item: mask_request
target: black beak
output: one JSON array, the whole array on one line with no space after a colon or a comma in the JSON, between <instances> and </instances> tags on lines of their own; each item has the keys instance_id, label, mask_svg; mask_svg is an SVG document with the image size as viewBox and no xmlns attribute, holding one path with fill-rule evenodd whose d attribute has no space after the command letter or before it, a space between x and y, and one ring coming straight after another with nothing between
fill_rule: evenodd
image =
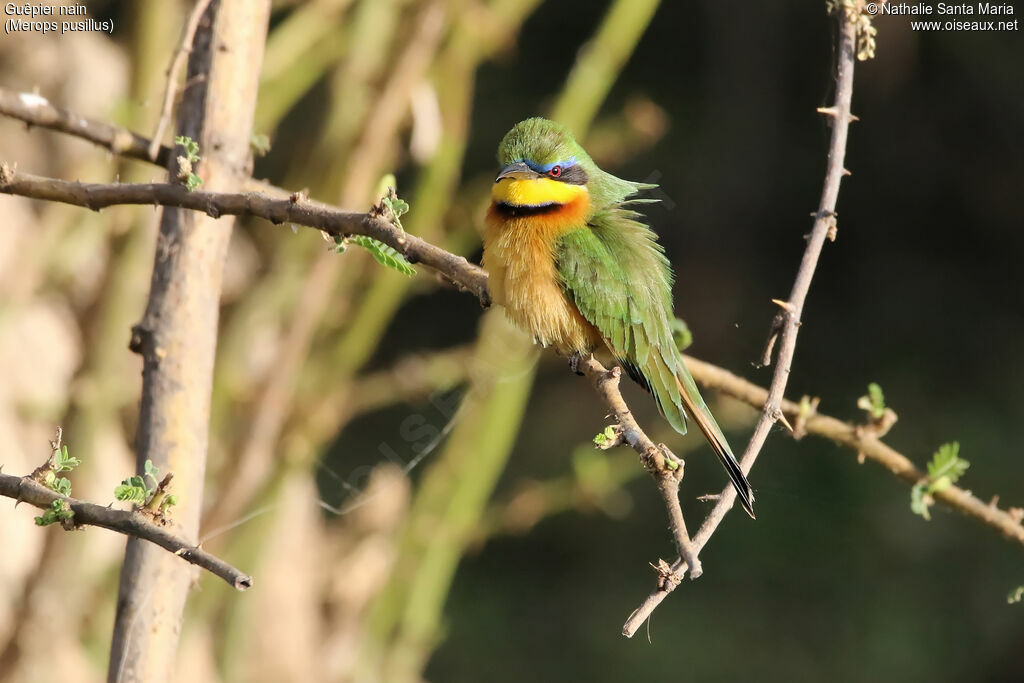
<instances>
[{"instance_id":1,"label":"black beak","mask_svg":"<svg viewBox=\"0 0 1024 683\"><path fill-rule=\"evenodd\" d=\"M527 179L540 177L540 174L534 171L524 162L516 162L505 167L501 170L496 179L495 183L499 182L504 179Z\"/></svg>"}]
</instances>

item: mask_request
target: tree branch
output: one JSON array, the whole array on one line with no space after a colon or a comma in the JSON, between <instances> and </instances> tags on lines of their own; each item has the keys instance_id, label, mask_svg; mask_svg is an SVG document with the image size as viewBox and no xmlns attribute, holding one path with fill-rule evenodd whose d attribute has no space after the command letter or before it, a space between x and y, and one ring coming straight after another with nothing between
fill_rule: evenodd
<instances>
[{"instance_id":1,"label":"tree branch","mask_svg":"<svg viewBox=\"0 0 1024 683\"><path fill-rule=\"evenodd\" d=\"M683 461L675 456L664 444L655 444L638 425L619 391L621 368L617 366L608 370L592 356L579 361L579 368L592 382L596 391L609 408L616 422L616 438L599 446L603 448L609 448L620 443L627 443L640 455L642 464L654 479L658 490L669 514L670 528L680 556L686 558L693 578L700 576L702 570L687 530L678 497L678 491L684 472ZM662 565L667 568L663 560L656 569L660 574Z\"/></svg>"},{"instance_id":2,"label":"tree branch","mask_svg":"<svg viewBox=\"0 0 1024 683\"><path fill-rule=\"evenodd\" d=\"M59 494L36 481L30 476L17 476L0 473L0 496L11 498L18 503L24 502L41 509L48 509L54 500L64 500L75 515L72 520L74 526L93 526L105 528L124 535L146 540L219 577L241 592L253 586L253 578L215 556L175 535L165 528L155 523L143 513L136 510L120 510L87 502Z\"/></svg>"},{"instance_id":3,"label":"tree branch","mask_svg":"<svg viewBox=\"0 0 1024 683\"><path fill-rule=\"evenodd\" d=\"M838 53L838 70L835 100L832 107L820 111L832 118L832 131L826 173L820 202L789 299L779 303L784 317L773 320L765 356L769 356L776 334L779 340L776 365L760 416L740 463L744 472L749 473L775 423L784 418L782 404L791 369L803 308L822 248L828 236L836 234L835 211L841 179L847 172L844 168L845 151L849 124L853 117L850 111L856 53L856 26L841 8L835 15L839 24ZM734 504L736 494L732 486L724 489L693 540L698 553ZM660 580L658 586L630 616L623 627L623 634L630 638L679 581ZM687 563L681 559L673 564L673 574L680 579L685 574ZM761 360L766 364L771 359L767 357Z\"/></svg>"},{"instance_id":4,"label":"tree branch","mask_svg":"<svg viewBox=\"0 0 1024 683\"><path fill-rule=\"evenodd\" d=\"M52 104L43 96L33 93L18 93L0 87L0 114L23 121L28 127L37 126L83 139L106 149L113 155L149 162L166 167L171 158L171 147L160 146L154 159L147 156L151 141L126 128L85 117Z\"/></svg>"},{"instance_id":5,"label":"tree branch","mask_svg":"<svg viewBox=\"0 0 1024 683\"><path fill-rule=\"evenodd\" d=\"M34 93L16 92L0 87L0 114L22 121L29 127L35 126L76 137L97 145L120 157L151 163L166 169L172 157L173 147L159 144L155 159L148 155L153 144L151 140L128 129L111 123L95 120L52 104L44 97ZM263 181L250 177L244 168L234 169L240 176L241 189L251 192L262 192L280 199L292 194Z\"/></svg>"},{"instance_id":6,"label":"tree branch","mask_svg":"<svg viewBox=\"0 0 1024 683\"><path fill-rule=\"evenodd\" d=\"M3 162L0 166L0 193L77 205L95 210L124 204L173 206L204 212L210 216L236 215L261 217L275 224L287 223L315 228L335 237L358 234L370 236L396 249L411 263L421 263L435 270L450 283L475 295L485 307L490 301L486 284L486 272L463 257L455 255L402 230L373 211L366 213L348 212L309 200L297 192L286 199L276 199L257 193L227 193L203 191L190 192L182 185L163 183L139 184L102 184L71 182L19 173Z\"/></svg>"},{"instance_id":7,"label":"tree branch","mask_svg":"<svg viewBox=\"0 0 1024 683\"><path fill-rule=\"evenodd\" d=\"M178 90L177 86L178 74L192 50L194 38L201 18L210 4L210 0L197 0L182 28L182 32L179 44L175 50L167 70L167 82L162 103L161 112L152 138L146 152L148 158L155 161L158 157L161 147L160 141L171 118L175 96Z\"/></svg>"},{"instance_id":8,"label":"tree branch","mask_svg":"<svg viewBox=\"0 0 1024 683\"><path fill-rule=\"evenodd\" d=\"M877 463L911 486L926 478L926 474L917 468L911 460L882 441L860 425L851 424L829 416L816 413L806 417L804 423L807 433L849 447L853 453L863 454L866 459ZM987 503L962 488L952 485L933 494L935 498L954 510L997 531L1024 546L1024 528L1021 524L1024 513L1020 508L1001 509L994 501ZM755 407L762 407L768 396L768 391L724 369L689 356L684 356L687 365L697 382L703 386L729 395ZM796 421L800 413L800 405L784 399L781 404L781 411ZM694 540L702 545L706 538L699 533Z\"/></svg>"}]
</instances>

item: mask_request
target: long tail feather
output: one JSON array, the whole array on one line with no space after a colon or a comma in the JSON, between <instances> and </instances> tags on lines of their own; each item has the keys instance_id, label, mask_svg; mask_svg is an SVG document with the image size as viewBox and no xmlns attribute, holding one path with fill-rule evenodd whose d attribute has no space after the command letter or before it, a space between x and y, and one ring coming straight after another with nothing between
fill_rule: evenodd
<instances>
[{"instance_id":1,"label":"long tail feather","mask_svg":"<svg viewBox=\"0 0 1024 683\"><path fill-rule=\"evenodd\" d=\"M703 400L692 377L680 359L675 378L683 407L688 412L711 445L726 471L738 495L739 501L751 518L755 517L753 510L754 497L752 488L735 457L722 431Z\"/></svg>"},{"instance_id":2,"label":"long tail feather","mask_svg":"<svg viewBox=\"0 0 1024 683\"><path fill-rule=\"evenodd\" d=\"M674 373L659 351L652 349L644 366L640 368L624 359L619 359L631 377L651 392L655 398L660 411L675 430L682 434L687 432L686 418L691 416L716 453L736 490L740 503L748 514L754 519L753 505L754 499L752 488L734 456L725 436L702 398L692 377L678 356L673 359L675 368Z\"/></svg>"}]
</instances>

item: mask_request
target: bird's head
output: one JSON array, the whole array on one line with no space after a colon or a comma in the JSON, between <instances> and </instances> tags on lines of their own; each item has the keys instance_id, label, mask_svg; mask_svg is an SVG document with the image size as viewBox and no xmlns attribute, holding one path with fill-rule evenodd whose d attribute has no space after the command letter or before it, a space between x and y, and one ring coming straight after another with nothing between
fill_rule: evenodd
<instances>
[{"instance_id":1,"label":"bird's head","mask_svg":"<svg viewBox=\"0 0 1024 683\"><path fill-rule=\"evenodd\" d=\"M541 118L530 118L515 125L504 137L498 148L498 160L502 167L492 188L492 199L497 203L517 207L539 207L568 204L586 195L595 209L620 202L645 186L619 179L601 170L565 127L553 121Z\"/></svg>"}]
</instances>

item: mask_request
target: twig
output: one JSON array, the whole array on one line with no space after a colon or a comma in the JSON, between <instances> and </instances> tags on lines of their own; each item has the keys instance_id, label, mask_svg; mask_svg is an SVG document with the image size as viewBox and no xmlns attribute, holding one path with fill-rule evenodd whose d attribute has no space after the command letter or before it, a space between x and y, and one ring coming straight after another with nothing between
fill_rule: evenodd
<instances>
[{"instance_id":1,"label":"twig","mask_svg":"<svg viewBox=\"0 0 1024 683\"><path fill-rule=\"evenodd\" d=\"M154 160L148 155L153 141L126 128L110 123L88 118L66 109L55 106L42 96L33 93L15 92L0 87L0 114L22 121L28 125L64 133L87 141L106 149L111 153L122 157L150 163L166 168L172 156L172 147L161 145ZM252 192L262 192L277 198L287 198L291 193L261 180L249 177L247 170L240 168L235 171L243 176L242 189Z\"/></svg>"},{"instance_id":2,"label":"twig","mask_svg":"<svg viewBox=\"0 0 1024 683\"><path fill-rule=\"evenodd\" d=\"M580 360L578 367L590 379L599 395L608 407L620 431L621 440L630 445L640 456L644 466L654 479L656 486L668 512L671 532L680 556L686 558L692 579L699 577L703 571L687 531L678 496L678 491L684 469L683 463L663 444L656 445L638 425L619 391L621 368L617 367L608 370L592 356ZM663 580L681 580L682 574L671 579L663 576Z\"/></svg>"},{"instance_id":3,"label":"twig","mask_svg":"<svg viewBox=\"0 0 1024 683\"><path fill-rule=\"evenodd\" d=\"M822 112L832 117L832 134L823 189L815 219L789 299L779 303L783 316L779 338L776 365L762 411L740 463L744 472L749 473L772 427L783 416L782 403L792 364L802 311L822 248L834 226L835 211L841 179L845 175L844 162L849 123L853 118L850 111L856 50L856 25L848 20L844 12L836 12L839 24L837 85L834 105ZM717 528L735 501L735 491L727 486L693 539L698 553ZM623 627L623 634L630 638L660 603L676 586L673 581L663 581L629 617ZM680 576L686 571L686 562L677 559L672 571ZM773 343L774 332L769 335L769 344ZM779 322L777 317L772 326L774 331Z\"/></svg>"},{"instance_id":4,"label":"twig","mask_svg":"<svg viewBox=\"0 0 1024 683\"><path fill-rule=\"evenodd\" d=\"M241 592L253 586L253 578L202 549L176 536L139 511L120 510L90 503L56 493L28 476L17 476L0 473L0 495L44 509L48 509L54 500L64 500L75 515L72 519L74 526L96 526L148 541L219 577Z\"/></svg>"},{"instance_id":5,"label":"twig","mask_svg":"<svg viewBox=\"0 0 1024 683\"><path fill-rule=\"evenodd\" d=\"M204 212L213 217L224 215L248 215L263 218L275 224L287 223L315 228L334 236L357 234L370 236L396 249L412 263L421 263L436 270L450 283L475 295L485 307L489 304L485 271L458 256L403 231L383 218L367 213L348 212L304 199L295 194L289 199L275 199L259 193L226 193L199 191L189 192L184 186L163 183L141 184L100 184L71 182L19 173L6 164L0 164L0 193L60 202L98 210L111 206L129 204L173 206Z\"/></svg>"},{"instance_id":6,"label":"twig","mask_svg":"<svg viewBox=\"0 0 1024 683\"><path fill-rule=\"evenodd\" d=\"M167 72L167 82L164 94L160 116L151 140L147 149L147 155L150 160L156 161L161 147L161 140L171 117L173 105L177 91L178 74L184 64L187 57L191 52L196 31L201 18L211 0L197 0L183 27L180 41L172 56Z\"/></svg>"},{"instance_id":7,"label":"twig","mask_svg":"<svg viewBox=\"0 0 1024 683\"><path fill-rule=\"evenodd\" d=\"M18 93L0 87L0 114L23 121L29 126L36 126L80 138L107 149L110 153L128 158L152 162L165 167L171 158L171 147L159 146L156 156L151 158L148 151L153 142L125 128L109 123L87 118L78 114L51 104L46 98L34 93Z\"/></svg>"},{"instance_id":8,"label":"twig","mask_svg":"<svg viewBox=\"0 0 1024 683\"><path fill-rule=\"evenodd\" d=\"M806 416L803 423L808 434L828 439L849 448L852 453L862 453L866 459L878 463L909 485L915 484L927 476L912 461L880 440L876 434L857 425L816 412ZM953 485L936 493L935 497L953 509L1000 532L1024 546L1024 527L1013 513L976 497L964 489ZM769 391L724 369L689 356L683 356L696 381L704 387L722 392L755 407L761 407L767 399ZM796 420L801 411L800 404L785 399L781 404L782 412ZM699 543L701 538L699 533L695 541Z\"/></svg>"}]
</instances>

